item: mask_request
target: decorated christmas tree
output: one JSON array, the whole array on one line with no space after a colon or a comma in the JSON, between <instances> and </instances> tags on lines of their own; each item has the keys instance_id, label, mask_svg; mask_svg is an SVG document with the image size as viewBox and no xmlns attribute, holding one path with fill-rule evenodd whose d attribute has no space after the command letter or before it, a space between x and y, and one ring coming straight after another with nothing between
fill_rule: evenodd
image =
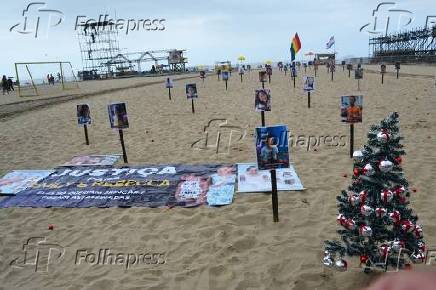
<instances>
[{"instance_id":1,"label":"decorated christmas tree","mask_svg":"<svg viewBox=\"0 0 436 290\"><path fill-rule=\"evenodd\" d=\"M402 157L405 153L400 142L403 138L399 135L399 117L397 113L392 113L378 125L371 126L368 136L368 142L361 151L354 152L354 164L352 184L337 197L339 213L337 220L340 227L338 233L342 241L325 241L324 265L343 271L347 269L347 262L344 256L359 256L360 264L366 273L377 267L386 271L388 267L401 268L410 266L410 262L415 263L422 263L425 258L425 245L421 226L417 224L418 218L408 206L410 194L408 183L404 176L401 165Z\"/></svg>"}]
</instances>

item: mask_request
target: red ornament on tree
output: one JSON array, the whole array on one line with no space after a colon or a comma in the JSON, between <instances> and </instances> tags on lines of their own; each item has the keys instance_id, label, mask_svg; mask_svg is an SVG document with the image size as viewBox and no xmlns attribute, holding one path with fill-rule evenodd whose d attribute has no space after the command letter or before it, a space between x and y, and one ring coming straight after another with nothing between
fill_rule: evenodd
<instances>
[{"instance_id":1,"label":"red ornament on tree","mask_svg":"<svg viewBox=\"0 0 436 290\"><path fill-rule=\"evenodd\" d=\"M395 158L395 162L398 164L401 164L402 160L401 156L399 156Z\"/></svg>"},{"instance_id":2,"label":"red ornament on tree","mask_svg":"<svg viewBox=\"0 0 436 290\"><path fill-rule=\"evenodd\" d=\"M376 208L375 212L377 217L383 217L387 214L387 210L384 208Z\"/></svg>"},{"instance_id":3,"label":"red ornament on tree","mask_svg":"<svg viewBox=\"0 0 436 290\"><path fill-rule=\"evenodd\" d=\"M359 176L360 172L360 170L358 168L354 168L353 171L354 176L357 176L355 177Z\"/></svg>"},{"instance_id":4,"label":"red ornament on tree","mask_svg":"<svg viewBox=\"0 0 436 290\"><path fill-rule=\"evenodd\" d=\"M389 218L396 224L400 222L401 218L400 212L395 210L394 212L389 213Z\"/></svg>"},{"instance_id":5,"label":"red ornament on tree","mask_svg":"<svg viewBox=\"0 0 436 290\"><path fill-rule=\"evenodd\" d=\"M401 222L401 229L406 232L410 232L414 231L415 227L415 225L409 220L404 220L402 221Z\"/></svg>"},{"instance_id":6,"label":"red ornament on tree","mask_svg":"<svg viewBox=\"0 0 436 290\"><path fill-rule=\"evenodd\" d=\"M360 263L362 264L366 264L367 260L368 262L369 257L366 255L361 255L360 258Z\"/></svg>"}]
</instances>

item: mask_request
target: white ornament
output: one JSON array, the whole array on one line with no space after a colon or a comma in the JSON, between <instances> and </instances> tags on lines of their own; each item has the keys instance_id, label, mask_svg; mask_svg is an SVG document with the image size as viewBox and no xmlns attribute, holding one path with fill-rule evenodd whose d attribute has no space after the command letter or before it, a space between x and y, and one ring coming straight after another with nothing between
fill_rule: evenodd
<instances>
[{"instance_id":1,"label":"white ornament","mask_svg":"<svg viewBox=\"0 0 436 290\"><path fill-rule=\"evenodd\" d=\"M353 154L353 158L355 161L359 161L363 158L363 154L362 151L358 150L356 151L354 151Z\"/></svg>"},{"instance_id":2,"label":"white ornament","mask_svg":"<svg viewBox=\"0 0 436 290\"><path fill-rule=\"evenodd\" d=\"M361 208L361 212L365 217L366 215L366 217L371 215L374 211L372 207L371 209L371 207L367 205L363 205Z\"/></svg>"},{"instance_id":3,"label":"white ornament","mask_svg":"<svg viewBox=\"0 0 436 290\"><path fill-rule=\"evenodd\" d=\"M364 170L364 174L367 176L370 176L374 174L375 172L372 166L371 167L371 163L370 165L369 163L365 165L363 169Z\"/></svg>"},{"instance_id":4,"label":"white ornament","mask_svg":"<svg viewBox=\"0 0 436 290\"><path fill-rule=\"evenodd\" d=\"M380 162L379 168L382 172L386 173L392 170L394 165L391 161L387 160L385 160Z\"/></svg>"}]
</instances>

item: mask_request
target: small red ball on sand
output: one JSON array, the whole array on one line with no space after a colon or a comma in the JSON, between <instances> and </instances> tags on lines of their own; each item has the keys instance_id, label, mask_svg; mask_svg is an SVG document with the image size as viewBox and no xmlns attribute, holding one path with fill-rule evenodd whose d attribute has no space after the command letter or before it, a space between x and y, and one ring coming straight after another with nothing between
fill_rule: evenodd
<instances>
[{"instance_id":1,"label":"small red ball on sand","mask_svg":"<svg viewBox=\"0 0 436 290\"><path fill-rule=\"evenodd\" d=\"M346 178L347 176L346 172L345 174L344 172L343 177Z\"/></svg>"},{"instance_id":2,"label":"small red ball on sand","mask_svg":"<svg viewBox=\"0 0 436 290\"><path fill-rule=\"evenodd\" d=\"M48 227L49 230L53 230L54 229L54 225L53 224L49 224Z\"/></svg>"}]
</instances>

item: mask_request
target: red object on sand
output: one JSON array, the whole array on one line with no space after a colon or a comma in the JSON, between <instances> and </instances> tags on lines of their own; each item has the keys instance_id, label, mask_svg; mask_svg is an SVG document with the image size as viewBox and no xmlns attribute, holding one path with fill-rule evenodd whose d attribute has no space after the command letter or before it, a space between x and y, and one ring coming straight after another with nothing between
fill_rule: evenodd
<instances>
[{"instance_id":1,"label":"red object on sand","mask_svg":"<svg viewBox=\"0 0 436 290\"><path fill-rule=\"evenodd\" d=\"M54 229L54 225L53 224L49 224L48 227L49 230L53 230Z\"/></svg>"}]
</instances>

